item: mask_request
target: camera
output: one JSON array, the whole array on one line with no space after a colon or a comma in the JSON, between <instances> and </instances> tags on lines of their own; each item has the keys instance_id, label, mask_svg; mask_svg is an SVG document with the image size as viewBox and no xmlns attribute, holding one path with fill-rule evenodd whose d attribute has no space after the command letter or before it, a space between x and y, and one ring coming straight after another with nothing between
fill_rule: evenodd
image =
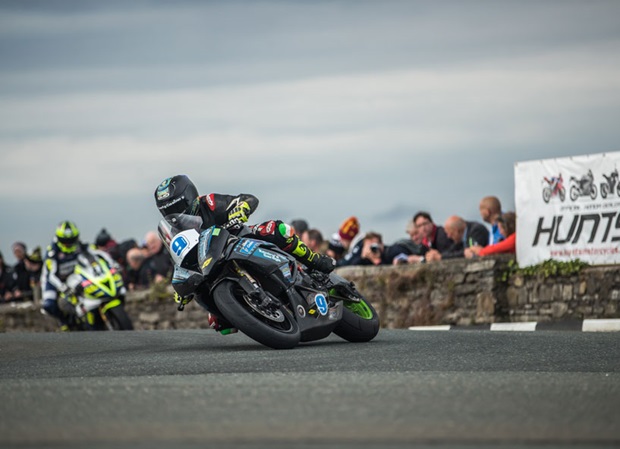
<instances>
[{"instance_id":1,"label":"camera","mask_svg":"<svg viewBox=\"0 0 620 449\"><path fill-rule=\"evenodd\" d=\"M381 249L379 244L375 243L371 244L370 247L371 252L372 252L376 254L380 253L380 249Z\"/></svg>"}]
</instances>

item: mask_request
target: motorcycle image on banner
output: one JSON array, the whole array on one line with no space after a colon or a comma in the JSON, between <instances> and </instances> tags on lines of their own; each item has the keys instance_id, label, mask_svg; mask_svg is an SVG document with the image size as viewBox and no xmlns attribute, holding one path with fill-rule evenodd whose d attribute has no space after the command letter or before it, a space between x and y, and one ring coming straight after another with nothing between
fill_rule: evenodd
<instances>
[{"instance_id":1,"label":"motorcycle image on banner","mask_svg":"<svg viewBox=\"0 0 620 449\"><path fill-rule=\"evenodd\" d=\"M590 169L587 174L578 179L575 177L571 176L570 180L571 182L570 195L571 201L576 201L579 196L590 196L594 200L597 196L597 188L594 181L594 177Z\"/></svg>"},{"instance_id":2,"label":"motorcycle image on banner","mask_svg":"<svg viewBox=\"0 0 620 449\"><path fill-rule=\"evenodd\" d=\"M221 315L247 336L264 345L276 349L291 349L300 343L322 339L333 333L350 342L368 342L376 336L379 330L379 318L373 306L360 294L352 283L334 273L328 274L308 270L292 256L270 243L244 236L252 235L244 225L238 225L234 234L224 227L213 226L205 230L201 229L202 219L197 216L182 214L171 214L161 220L157 230L175 265L172 283L176 293L186 297L192 297L207 311Z\"/></svg>"},{"instance_id":3,"label":"motorcycle image on banner","mask_svg":"<svg viewBox=\"0 0 620 449\"><path fill-rule=\"evenodd\" d=\"M563 182L562 174L560 173L557 177L553 176L550 178L544 176L544 181L548 184L543 187L543 199L545 203L548 203L553 196L558 196L562 202L565 200L565 196L566 192L564 187Z\"/></svg>"},{"instance_id":4,"label":"motorcycle image on banner","mask_svg":"<svg viewBox=\"0 0 620 449\"><path fill-rule=\"evenodd\" d=\"M620 188L619 175L616 167L613 172L608 176L603 173L603 177L604 177L606 181L600 184L601 194L602 198L607 198L608 194L613 194L615 189L617 191L616 195L620 197Z\"/></svg>"}]
</instances>

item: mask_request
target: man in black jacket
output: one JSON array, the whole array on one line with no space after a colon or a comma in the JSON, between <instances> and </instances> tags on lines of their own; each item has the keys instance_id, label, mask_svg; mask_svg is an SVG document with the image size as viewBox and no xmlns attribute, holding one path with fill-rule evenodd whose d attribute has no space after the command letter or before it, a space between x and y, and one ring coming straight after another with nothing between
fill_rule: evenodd
<instances>
[{"instance_id":1,"label":"man in black jacket","mask_svg":"<svg viewBox=\"0 0 620 449\"><path fill-rule=\"evenodd\" d=\"M464 257L464 249L473 246L486 246L489 240L489 231L483 224L471 221L466 221L462 218L458 216L451 216L445 221L444 228L448 237L454 241L453 245L441 252L437 251L429 251L426 256L427 260L437 260Z\"/></svg>"}]
</instances>

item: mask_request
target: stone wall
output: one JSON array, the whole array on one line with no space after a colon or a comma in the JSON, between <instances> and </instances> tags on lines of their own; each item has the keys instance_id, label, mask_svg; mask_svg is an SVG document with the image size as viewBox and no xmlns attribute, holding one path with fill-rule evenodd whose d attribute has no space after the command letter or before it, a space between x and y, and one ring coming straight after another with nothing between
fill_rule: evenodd
<instances>
[{"instance_id":1,"label":"stone wall","mask_svg":"<svg viewBox=\"0 0 620 449\"><path fill-rule=\"evenodd\" d=\"M576 275L545 278L514 275L506 281L501 281L512 257L501 257L470 260L459 259L427 264L373 267L346 267L338 269L340 274L354 282L379 311L383 328L405 328L412 326L447 324L466 326L485 323L527 321L559 321L604 318L620 318L620 265L586 268ZM178 312L170 294L162 293L159 289L128 294L126 308L137 330L188 328L208 328L206 312L194 303L190 303L183 312ZM55 320L40 313L39 307L31 303L0 305L0 331L52 331L56 329Z\"/></svg>"}]
</instances>

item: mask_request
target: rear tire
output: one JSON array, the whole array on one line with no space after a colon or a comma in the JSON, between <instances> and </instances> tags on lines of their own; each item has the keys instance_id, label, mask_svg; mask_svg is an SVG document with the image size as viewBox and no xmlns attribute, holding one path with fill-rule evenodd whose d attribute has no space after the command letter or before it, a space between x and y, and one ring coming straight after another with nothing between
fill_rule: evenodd
<instances>
[{"instance_id":1,"label":"rear tire","mask_svg":"<svg viewBox=\"0 0 620 449\"><path fill-rule=\"evenodd\" d=\"M107 324L111 327L111 330L134 330L133 325L131 320L127 314L123 306L121 305L109 309L106 313Z\"/></svg>"},{"instance_id":2,"label":"rear tire","mask_svg":"<svg viewBox=\"0 0 620 449\"><path fill-rule=\"evenodd\" d=\"M280 323L271 320L257 312L247 304L243 296L245 292L236 282L228 280L218 285L212 294L217 307L227 320L242 332L259 343L274 349L291 349L299 344L301 336L299 326L293 315L284 307L280 307L279 311L284 315L284 321Z\"/></svg>"},{"instance_id":3,"label":"rear tire","mask_svg":"<svg viewBox=\"0 0 620 449\"><path fill-rule=\"evenodd\" d=\"M378 333L380 326L379 318L377 313L373 306L359 294L360 303L344 301L343 315L342 319L334 331L336 335L350 342L367 342L372 340Z\"/></svg>"}]
</instances>

